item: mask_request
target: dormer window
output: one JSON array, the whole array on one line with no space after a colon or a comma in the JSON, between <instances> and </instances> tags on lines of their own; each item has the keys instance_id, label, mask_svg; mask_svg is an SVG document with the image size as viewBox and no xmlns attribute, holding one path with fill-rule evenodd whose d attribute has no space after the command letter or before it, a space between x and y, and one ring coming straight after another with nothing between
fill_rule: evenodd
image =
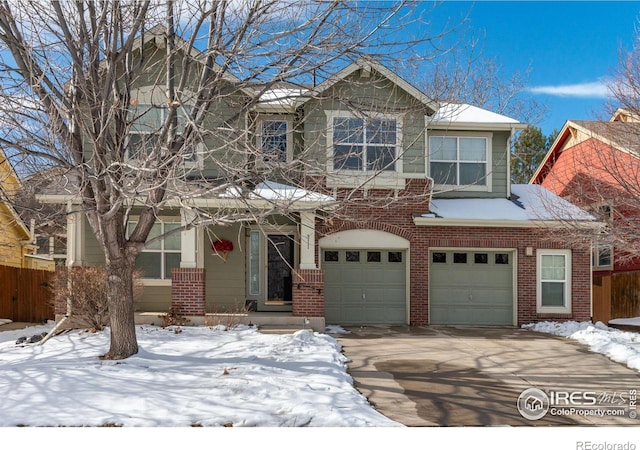
<instances>
[{"instance_id":1,"label":"dormer window","mask_svg":"<svg viewBox=\"0 0 640 450\"><path fill-rule=\"evenodd\" d=\"M489 137L467 136L429 136L429 153L430 175L434 180L434 185L447 186L473 186L486 191L489 186L490 162Z\"/></svg>"},{"instance_id":2,"label":"dormer window","mask_svg":"<svg viewBox=\"0 0 640 450\"><path fill-rule=\"evenodd\" d=\"M396 171L400 137L399 128L399 119L392 117L356 117L348 115L336 115L331 116L331 134L333 170L340 171L348 170L366 172L389 171Z\"/></svg>"}]
</instances>

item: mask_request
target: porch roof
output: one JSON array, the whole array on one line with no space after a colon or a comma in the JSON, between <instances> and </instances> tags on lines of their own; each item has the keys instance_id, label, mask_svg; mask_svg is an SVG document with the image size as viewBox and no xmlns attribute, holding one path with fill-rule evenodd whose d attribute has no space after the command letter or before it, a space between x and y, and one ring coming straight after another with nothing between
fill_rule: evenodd
<instances>
[{"instance_id":1,"label":"porch roof","mask_svg":"<svg viewBox=\"0 0 640 450\"><path fill-rule=\"evenodd\" d=\"M262 208L285 207L292 210L331 209L336 203L336 199L330 196L309 190L268 180L258 183L252 190L248 191L238 186L230 185L210 186L206 184L190 181L179 180L167 186L167 200L163 203L169 207L179 207L185 204L196 207L221 208L234 208L251 207ZM45 203L62 204L81 204L80 190L69 175L65 175L64 183L60 182L51 185L37 196L38 200ZM135 202L144 202L144 197L140 196ZM138 192L144 192L144 189L138 188Z\"/></svg>"},{"instance_id":2,"label":"porch roof","mask_svg":"<svg viewBox=\"0 0 640 450\"><path fill-rule=\"evenodd\" d=\"M490 226L525 227L543 224L547 225L558 224L585 224L593 227L602 225L590 214L539 185L512 185L512 195L508 198L469 198L433 199L428 213L414 217L415 225L431 225Z\"/></svg>"}]
</instances>

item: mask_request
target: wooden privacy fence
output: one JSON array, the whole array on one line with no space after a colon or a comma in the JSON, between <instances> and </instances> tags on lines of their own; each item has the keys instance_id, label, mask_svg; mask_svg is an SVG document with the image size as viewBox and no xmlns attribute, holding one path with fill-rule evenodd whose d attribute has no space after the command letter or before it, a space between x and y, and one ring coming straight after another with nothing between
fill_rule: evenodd
<instances>
[{"instance_id":1,"label":"wooden privacy fence","mask_svg":"<svg viewBox=\"0 0 640 450\"><path fill-rule=\"evenodd\" d=\"M635 271L599 276L594 275L593 280L593 320L607 323L609 320L617 318L630 318L640 316L640 271Z\"/></svg>"},{"instance_id":2,"label":"wooden privacy fence","mask_svg":"<svg viewBox=\"0 0 640 450\"><path fill-rule=\"evenodd\" d=\"M53 320L55 318L53 306L51 300L51 294L48 286L54 272L48 271L10 267L0 265L0 318L10 319L16 322L39 322L49 319Z\"/></svg>"}]
</instances>

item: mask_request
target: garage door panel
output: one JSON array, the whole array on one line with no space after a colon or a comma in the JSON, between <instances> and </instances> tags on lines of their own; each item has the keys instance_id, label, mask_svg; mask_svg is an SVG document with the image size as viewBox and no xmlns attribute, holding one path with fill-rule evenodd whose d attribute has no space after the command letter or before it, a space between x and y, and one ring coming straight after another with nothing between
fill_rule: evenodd
<instances>
[{"instance_id":1,"label":"garage door panel","mask_svg":"<svg viewBox=\"0 0 640 450\"><path fill-rule=\"evenodd\" d=\"M406 324L406 272L405 253L401 251L400 262L389 262L388 250L359 250L360 261L347 261L347 251L353 256L354 250L344 250L331 250L339 252L338 261L326 262L322 265L325 272L325 320L329 323L337 323L347 325L386 324ZM394 259L398 259L396 254Z\"/></svg>"},{"instance_id":2,"label":"garage door panel","mask_svg":"<svg viewBox=\"0 0 640 450\"><path fill-rule=\"evenodd\" d=\"M477 251L460 249L460 250L438 251L442 260L442 253L446 254L445 262L433 262L432 253L430 254L429 275L429 307L431 324L484 325L513 325L513 253L502 251ZM466 254L466 263L454 263L454 253ZM507 264L497 264L496 261L506 261L502 256L496 257L497 253L502 254L508 253ZM483 256L477 260L484 263L476 263L476 253ZM458 255L458 260L464 260L464 256Z\"/></svg>"}]
</instances>

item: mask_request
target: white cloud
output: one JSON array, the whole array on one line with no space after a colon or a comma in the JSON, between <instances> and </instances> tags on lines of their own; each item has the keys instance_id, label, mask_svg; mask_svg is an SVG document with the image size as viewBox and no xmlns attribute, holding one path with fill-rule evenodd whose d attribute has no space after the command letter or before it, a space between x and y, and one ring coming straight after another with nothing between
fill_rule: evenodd
<instances>
[{"instance_id":1,"label":"white cloud","mask_svg":"<svg viewBox=\"0 0 640 450\"><path fill-rule=\"evenodd\" d=\"M605 80L598 80L600 81L572 84L557 85L535 86L528 88L528 91L535 94L543 94L562 97L591 98L606 98L610 96L609 82Z\"/></svg>"}]
</instances>

